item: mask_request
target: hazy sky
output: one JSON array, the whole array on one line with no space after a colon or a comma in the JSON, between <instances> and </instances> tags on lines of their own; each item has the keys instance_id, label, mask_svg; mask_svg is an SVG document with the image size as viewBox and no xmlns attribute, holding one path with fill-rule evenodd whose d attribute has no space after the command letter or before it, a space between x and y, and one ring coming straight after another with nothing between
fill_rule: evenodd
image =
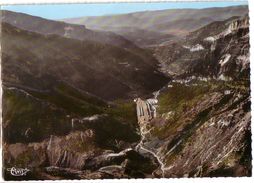
<instances>
[{"instance_id":1,"label":"hazy sky","mask_svg":"<svg viewBox=\"0 0 254 183\"><path fill-rule=\"evenodd\" d=\"M114 14L120 14L140 11L151 10L175 9L184 8L197 8L195 9L214 7L222 7L238 5L248 5L247 1L245 2L178 2L156 3L118 3L96 4L64 4L58 5L60 4L50 5L18 5L2 6L1 9L9 10L13 11L26 13L32 15L43 17L49 19L58 19L75 17L90 16L96 16Z\"/></svg>"}]
</instances>

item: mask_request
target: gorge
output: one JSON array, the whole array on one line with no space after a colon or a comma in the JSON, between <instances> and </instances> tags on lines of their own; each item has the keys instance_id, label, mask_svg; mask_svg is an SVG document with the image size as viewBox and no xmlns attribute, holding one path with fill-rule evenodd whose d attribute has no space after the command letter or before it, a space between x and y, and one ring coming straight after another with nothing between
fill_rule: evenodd
<instances>
[{"instance_id":1,"label":"gorge","mask_svg":"<svg viewBox=\"0 0 254 183\"><path fill-rule=\"evenodd\" d=\"M195 10L179 10L174 19L169 21L172 10L145 12L121 15L62 20L50 20L21 13L2 11L1 23L3 103L3 172L6 180L42 180L81 179L136 178L222 177L251 176L251 120L249 38L249 26L248 7L244 6ZM30 169L25 177L13 177L8 170L13 167ZM153 15L160 21L160 26L151 22L142 22ZM185 14L195 14L199 16L190 20L186 20ZM112 23L107 26L103 24L94 25L101 20ZM141 30L134 26L135 21L140 22ZM217 13L217 18L208 18L208 11L211 16Z\"/></svg>"}]
</instances>

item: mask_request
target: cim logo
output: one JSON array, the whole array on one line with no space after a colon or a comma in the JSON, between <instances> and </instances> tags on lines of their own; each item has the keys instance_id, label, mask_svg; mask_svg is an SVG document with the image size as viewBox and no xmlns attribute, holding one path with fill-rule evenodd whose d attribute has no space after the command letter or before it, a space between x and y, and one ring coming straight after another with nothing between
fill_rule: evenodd
<instances>
[{"instance_id":1,"label":"cim logo","mask_svg":"<svg viewBox=\"0 0 254 183\"><path fill-rule=\"evenodd\" d=\"M9 171L11 175L16 176L25 176L27 172L31 171L30 170L26 168L19 168L14 167L10 168L7 168L7 171Z\"/></svg>"}]
</instances>

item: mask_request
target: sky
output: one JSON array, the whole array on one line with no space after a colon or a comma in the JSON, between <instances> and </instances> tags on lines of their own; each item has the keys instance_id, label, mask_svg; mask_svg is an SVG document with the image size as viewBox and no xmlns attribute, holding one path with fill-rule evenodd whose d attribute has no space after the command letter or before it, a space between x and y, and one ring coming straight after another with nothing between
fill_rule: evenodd
<instances>
[{"instance_id":1,"label":"sky","mask_svg":"<svg viewBox=\"0 0 254 183\"><path fill-rule=\"evenodd\" d=\"M175 9L193 8L196 9L206 8L213 7L222 7L240 5L246 5L249 3L247 2L179 2L145 3L124 3L90 4L64 4L42 5L15 5L1 6L1 9L24 13L49 19L59 19L79 17L86 16L97 16L117 14L123 14L127 13L143 11L152 10Z\"/></svg>"}]
</instances>

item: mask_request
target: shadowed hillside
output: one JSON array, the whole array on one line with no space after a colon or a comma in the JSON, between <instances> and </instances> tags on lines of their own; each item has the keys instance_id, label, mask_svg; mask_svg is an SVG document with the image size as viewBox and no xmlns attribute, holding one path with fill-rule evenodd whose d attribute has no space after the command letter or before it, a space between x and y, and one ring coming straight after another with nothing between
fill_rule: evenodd
<instances>
[{"instance_id":1,"label":"shadowed hillside","mask_svg":"<svg viewBox=\"0 0 254 183\"><path fill-rule=\"evenodd\" d=\"M110 100L120 98L128 98L133 97L139 94L146 94L160 88L168 80L156 70L155 66L148 65L146 60L140 56L126 50L114 46L88 41L82 41L65 38L55 35L41 35L37 33L28 32L14 27L3 22L2 27L3 42L5 43L2 48L3 62L2 61L3 77L3 82L12 85L19 85L41 90L48 89L55 85L55 81L63 81L77 88L102 98Z\"/></svg>"}]
</instances>

